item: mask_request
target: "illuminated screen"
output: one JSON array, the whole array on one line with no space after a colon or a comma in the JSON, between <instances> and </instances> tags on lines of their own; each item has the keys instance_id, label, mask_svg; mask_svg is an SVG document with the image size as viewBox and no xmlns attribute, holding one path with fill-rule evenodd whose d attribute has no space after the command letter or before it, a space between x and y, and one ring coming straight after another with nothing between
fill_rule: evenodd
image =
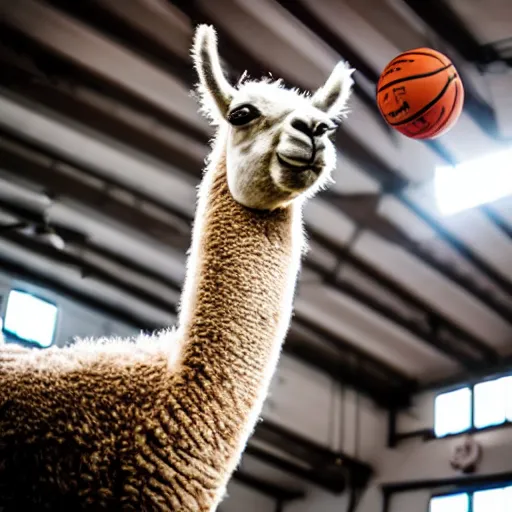
<instances>
[{"instance_id":1,"label":"illuminated screen","mask_svg":"<svg viewBox=\"0 0 512 512\"><path fill-rule=\"evenodd\" d=\"M50 346L53 342L57 318L57 309L56 305L29 293L18 290L12 290L9 295L3 324L3 331L5 335L14 337L19 340L45 348Z\"/></svg>"}]
</instances>

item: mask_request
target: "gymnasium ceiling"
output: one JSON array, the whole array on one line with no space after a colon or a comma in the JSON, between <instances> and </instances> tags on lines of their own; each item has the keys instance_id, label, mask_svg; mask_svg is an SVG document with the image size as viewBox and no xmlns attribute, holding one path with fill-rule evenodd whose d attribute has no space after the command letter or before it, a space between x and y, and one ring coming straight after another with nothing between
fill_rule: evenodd
<instances>
[{"instance_id":1,"label":"gymnasium ceiling","mask_svg":"<svg viewBox=\"0 0 512 512\"><path fill-rule=\"evenodd\" d=\"M347 58L357 71L350 116L337 137L339 160L335 186L309 203L305 214L311 245L300 280L295 315L285 351L373 397L381 406L403 405L415 389L507 366L512 360L512 202L510 198L443 219L436 211L431 183L435 167L472 158L507 146L512 136L512 110L506 89L512 87L512 6L508 0L265 0L0 0L0 265L13 274L38 282L140 327L150 329L171 323L182 280L198 183L211 132L189 93L194 78L188 55L194 23L211 22L218 28L224 65L235 80L246 68L253 77L270 72L301 88L319 87L339 58ZM433 143L414 142L391 132L381 121L374 102L374 88L381 68L400 51L427 45L447 53L458 67L466 88L465 110L454 130ZM61 251L46 243L32 228L46 221L66 243Z\"/></svg>"}]
</instances>

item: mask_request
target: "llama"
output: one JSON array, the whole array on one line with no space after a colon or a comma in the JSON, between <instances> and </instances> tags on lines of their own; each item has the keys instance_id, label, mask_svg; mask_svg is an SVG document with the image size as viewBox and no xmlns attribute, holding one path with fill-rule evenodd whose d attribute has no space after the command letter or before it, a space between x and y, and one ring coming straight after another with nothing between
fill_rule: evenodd
<instances>
[{"instance_id":1,"label":"llama","mask_svg":"<svg viewBox=\"0 0 512 512\"><path fill-rule=\"evenodd\" d=\"M336 66L326 83L312 95L300 94L270 80L244 82L232 87L221 70L214 28L199 25L194 38L193 57L199 80L198 89L202 110L217 130L200 189L177 328L130 340L82 340L70 347L36 351L7 344L0 349L0 508L6 512L43 510L212 511L218 506L260 412L290 322L294 290L304 245L301 215L303 202L325 185L335 164L335 151L329 136L344 115L352 84L351 71L343 62Z\"/></svg>"}]
</instances>

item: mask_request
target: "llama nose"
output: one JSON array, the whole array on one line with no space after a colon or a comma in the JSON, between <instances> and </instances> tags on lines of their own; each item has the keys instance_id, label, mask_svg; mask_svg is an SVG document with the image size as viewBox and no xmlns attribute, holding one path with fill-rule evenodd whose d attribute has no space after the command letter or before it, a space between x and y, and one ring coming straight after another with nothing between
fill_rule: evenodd
<instances>
[{"instance_id":1,"label":"llama nose","mask_svg":"<svg viewBox=\"0 0 512 512\"><path fill-rule=\"evenodd\" d=\"M310 138L313 139L314 135L314 129L312 125L312 123L308 123L302 119L296 118L291 121L291 126L298 131L304 134Z\"/></svg>"}]
</instances>

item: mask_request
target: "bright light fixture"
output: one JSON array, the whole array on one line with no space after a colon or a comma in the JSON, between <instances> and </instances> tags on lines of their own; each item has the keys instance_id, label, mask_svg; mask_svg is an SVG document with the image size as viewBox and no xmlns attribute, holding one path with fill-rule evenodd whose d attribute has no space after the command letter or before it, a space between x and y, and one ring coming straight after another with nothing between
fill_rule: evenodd
<instances>
[{"instance_id":1,"label":"bright light fixture","mask_svg":"<svg viewBox=\"0 0 512 512\"><path fill-rule=\"evenodd\" d=\"M439 210L444 215L450 215L471 208L497 200L512 194L512 148L511 148L452 166L443 166L436 169L434 182L436 199Z\"/></svg>"}]
</instances>

